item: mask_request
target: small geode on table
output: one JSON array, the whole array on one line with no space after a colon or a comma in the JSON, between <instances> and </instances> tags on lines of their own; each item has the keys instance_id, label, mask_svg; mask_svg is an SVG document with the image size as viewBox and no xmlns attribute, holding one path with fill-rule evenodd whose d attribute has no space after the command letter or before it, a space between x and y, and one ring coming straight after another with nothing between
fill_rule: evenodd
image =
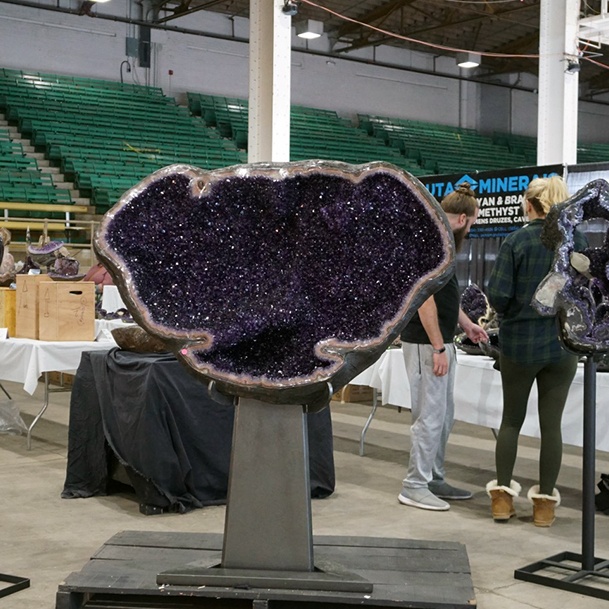
<instances>
[{"instance_id":1,"label":"small geode on table","mask_svg":"<svg viewBox=\"0 0 609 609\"><path fill-rule=\"evenodd\" d=\"M451 230L439 205L415 178L391 164L377 163L355 166L337 162L310 161L293 163L244 165L208 172L184 164L162 168L125 193L104 218L94 245L98 256L111 273L123 299L138 324L166 343L181 361L222 393L274 403L306 404L312 410L326 406L331 388L337 390L376 360L394 340L420 304L447 281L454 268L454 244Z\"/></svg>"},{"instance_id":2,"label":"small geode on table","mask_svg":"<svg viewBox=\"0 0 609 609\"><path fill-rule=\"evenodd\" d=\"M79 261L74 258L63 256L58 256L55 261L52 269L47 272L47 274L51 279L61 281L78 281L84 278L84 274L79 274Z\"/></svg>"},{"instance_id":3,"label":"small geode on table","mask_svg":"<svg viewBox=\"0 0 609 609\"><path fill-rule=\"evenodd\" d=\"M46 241L36 245L27 244L26 251L36 265L42 266L46 266L49 271L60 254L61 250L65 250L63 241Z\"/></svg>"},{"instance_id":4,"label":"small geode on table","mask_svg":"<svg viewBox=\"0 0 609 609\"><path fill-rule=\"evenodd\" d=\"M455 338L455 343L458 348L468 354L473 355L486 355L495 359L499 358L498 339L498 324L496 312L491 306L487 296L477 284L472 283L465 288L461 296L460 305L463 311L472 322L480 326L486 330L489 337L488 343L473 343L464 332L458 334Z\"/></svg>"},{"instance_id":5,"label":"small geode on table","mask_svg":"<svg viewBox=\"0 0 609 609\"><path fill-rule=\"evenodd\" d=\"M609 184L600 178L589 183L570 199L552 208L547 216L542 233L542 240L547 247L556 250L552 269L539 285L533 298L532 305L541 315L558 316L561 340L569 350L583 354L605 353L609 351L609 234L606 234L603 246L599 248L586 247L576 252L576 228L583 222L598 219L609 221Z\"/></svg>"},{"instance_id":6,"label":"small geode on table","mask_svg":"<svg viewBox=\"0 0 609 609\"><path fill-rule=\"evenodd\" d=\"M465 288L461 296L460 305L463 311L472 322L484 328L488 327L495 319L496 314L490 304L486 295L477 284L472 283Z\"/></svg>"}]
</instances>

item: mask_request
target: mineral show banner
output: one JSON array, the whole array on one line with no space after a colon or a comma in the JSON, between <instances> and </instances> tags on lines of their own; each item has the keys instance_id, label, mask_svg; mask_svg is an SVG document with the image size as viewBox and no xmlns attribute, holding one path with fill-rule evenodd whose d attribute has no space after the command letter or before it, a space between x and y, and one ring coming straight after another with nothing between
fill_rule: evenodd
<instances>
[{"instance_id":1,"label":"mineral show banner","mask_svg":"<svg viewBox=\"0 0 609 609\"><path fill-rule=\"evenodd\" d=\"M468 174L438 175L427 176L419 178L432 195L439 201L455 190L464 182L468 182L475 193L480 207L478 219L471 229L469 236L473 238L504 237L526 223L522 207L525 191L532 180L538 177L547 177L555 175L563 175L563 165L552 165L539 167L528 167L497 171L475 172Z\"/></svg>"}]
</instances>

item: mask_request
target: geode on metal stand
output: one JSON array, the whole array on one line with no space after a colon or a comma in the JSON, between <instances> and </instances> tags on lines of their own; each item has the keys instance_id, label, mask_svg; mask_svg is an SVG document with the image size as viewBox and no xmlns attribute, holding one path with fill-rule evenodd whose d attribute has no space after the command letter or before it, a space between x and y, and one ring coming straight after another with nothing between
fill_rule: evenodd
<instances>
[{"instance_id":1,"label":"geode on metal stand","mask_svg":"<svg viewBox=\"0 0 609 609\"><path fill-rule=\"evenodd\" d=\"M157 574L158 585L276 587L298 589L371 591L373 585L362 577L327 565L322 569L314 564L305 413L326 407L333 389L338 389L377 359L398 335L418 306L447 281L454 270L454 240L443 210L416 179L396 167L382 163L354 166L336 162L311 161L298 163L241 165L211 172L180 164L157 171L123 195L102 221L95 245L98 257L108 269L134 319L148 332L163 341L191 371L207 382L211 393L237 397L221 569L182 565Z\"/></svg>"},{"instance_id":2,"label":"geode on metal stand","mask_svg":"<svg viewBox=\"0 0 609 609\"><path fill-rule=\"evenodd\" d=\"M416 179L393 165L382 163L355 166L337 162L310 161L280 164L250 164L209 172L185 165L173 165L156 172L125 193L104 218L94 245L98 256L110 272L134 319L146 330L166 343L182 362L224 394L252 398L277 404L306 404L312 411L328 404L330 383L336 391L376 360L393 341L421 303L447 281L454 267L454 244L451 230L439 205Z\"/></svg>"},{"instance_id":3,"label":"geode on metal stand","mask_svg":"<svg viewBox=\"0 0 609 609\"><path fill-rule=\"evenodd\" d=\"M565 202L553 207L546 217L541 239L548 247L556 249L552 269L539 285L532 300L532 305L541 315L556 316L558 321L558 334L567 349L584 357L583 383L582 514L582 553L562 552L517 570L515 574L516 578L557 587L567 582L573 592L592 595L597 591L593 584L601 577L607 577L607 560L595 555L594 544L595 494L596 394L597 360L609 352L609 234L605 235L604 243L600 248L586 247L576 229L581 223L591 220L609 221L609 184L604 180L594 180ZM556 578L557 568L577 571L577 584L569 574L561 580ZM552 575L538 574L544 570L552 570ZM594 580L585 583L588 576L594 576ZM602 598L609 599L606 593Z\"/></svg>"},{"instance_id":4,"label":"geode on metal stand","mask_svg":"<svg viewBox=\"0 0 609 609\"><path fill-rule=\"evenodd\" d=\"M561 338L566 347L573 352L583 354L601 354L609 351L609 233L605 237L604 244L600 248L585 247L576 252L576 227L583 222L598 219L609 221L609 184L600 178L589 183L570 199L552 208L546 219L542 234L542 240L546 246L556 250L552 269L537 288L531 305L542 315L558 317Z\"/></svg>"}]
</instances>

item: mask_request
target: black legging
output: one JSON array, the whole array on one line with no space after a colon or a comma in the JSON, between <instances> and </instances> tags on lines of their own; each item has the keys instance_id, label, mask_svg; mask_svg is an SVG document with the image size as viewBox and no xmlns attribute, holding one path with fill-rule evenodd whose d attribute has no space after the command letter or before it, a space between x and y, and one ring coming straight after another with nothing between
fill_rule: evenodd
<instances>
[{"instance_id":1,"label":"black legging","mask_svg":"<svg viewBox=\"0 0 609 609\"><path fill-rule=\"evenodd\" d=\"M563 358L555 363L539 365L524 365L501 355L500 362L503 396L503 415L496 446L496 464L498 485L509 487L517 454L518 436L525 419L529 395L534 381L538 384L538 410L541 440L539 468L539 477L540 493L552 495L560 469L562 458L562 443L561 420L569 389L576 372L578 359L576 355L566 354Z\"/></svg>"}]
</instances>

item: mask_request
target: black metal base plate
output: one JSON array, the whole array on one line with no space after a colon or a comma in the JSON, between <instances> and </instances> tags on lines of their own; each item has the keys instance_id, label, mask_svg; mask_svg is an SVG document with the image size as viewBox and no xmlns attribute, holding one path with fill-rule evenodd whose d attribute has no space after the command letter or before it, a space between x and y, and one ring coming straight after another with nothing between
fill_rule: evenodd
<instances>
[{"instance_id":1,"label":"black metal base plate","mask_svg":"<svg viewBox=\"0 0 609 609\"><path fill-rule=\"evenodd\" d=\"M609 600L609 561L603 559L595 558L593 568L587 569L582 568L582 554L565 551L516 570L514 574L515 579L521 580L598 598ZM545 575L540 573L545 570Z\"/></svg>"},{"instance_id":2,"label":"black metal base plate","mask_svg":"<svg viewBox=\"0 0 609 609\"><path fill-rule=\"evenodd\" d=\"M336 566L336 572L348 572L371 587L373 591L353 591L292 588L270 581L258 587L238 582L196 585L157 584L157 574L213 567L222 553L222 534L168 533L137 531L124 531L114 536L100 548L80 572L71 573L58 588L55 609L78 609L116 607L119 603L121 608L160 607L166 608L219 607L234 608L268 606L277 609L302 607L302 609L358 606L373 607L399 607L437 609L471 609L475 599L466 547L459 543L379 538L322 536L314 538L315 565ZM310 574L311 579L320 576L318 572ZM247 570L250 577L256 570Z\"/></svg>"},{"instance_id":3,"label":"black metal base plate","mask_svg":"<svg viewBox=\"0 0 609 609\"><path fill-rule=\"evenodd\" d=\"M30 579L6 574L0 573L0 582L11 584L7 586L0 588L0 598L4 597L26 588L30 587Z\"/></svg>"},{"instance_id":4,"label":"black metal base plate","mask_svg":"<svg viewBox=\"0 0 609 609\"><path fill-rule=\"evenodd\" d=\"M372 592L374 586L371 582L356 574L343 569L340 565L318 562L312 572L245 569L229 569L223 568L219 565L214 565L210 567L202 565L193 565L162 572L157 577L157 583L161 585L198 586L214 586L240 588L255 588L355 592Z\"/></svg>"}]
</instances>

